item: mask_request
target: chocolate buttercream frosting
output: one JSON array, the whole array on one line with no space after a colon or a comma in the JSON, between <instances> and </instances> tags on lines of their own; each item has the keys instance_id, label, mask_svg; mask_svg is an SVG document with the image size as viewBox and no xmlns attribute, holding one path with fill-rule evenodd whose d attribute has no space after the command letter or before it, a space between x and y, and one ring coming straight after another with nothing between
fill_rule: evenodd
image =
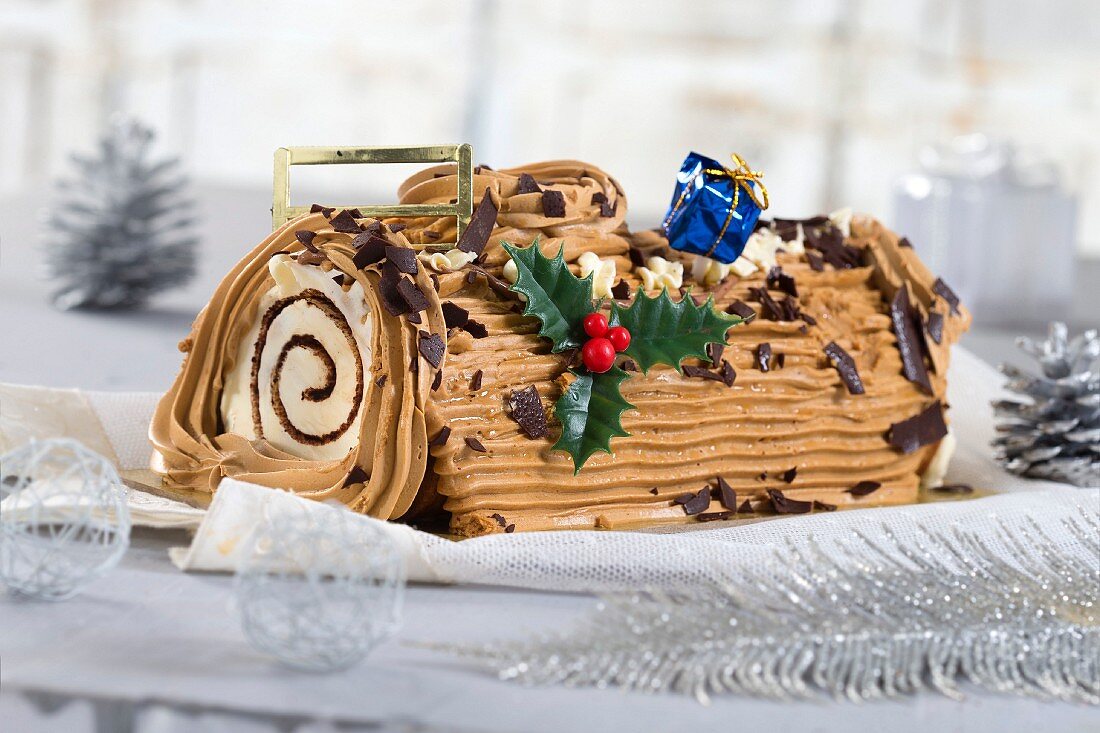
<instances>
[{"instance_id":1,"label":"chocolate buttercream frosting","mask_svg":"<svg viewBox=\"0 0 1100 733\"><path fill-rule=\"evenodd\" d=\"M889 441L890 427L923 412L930 400L943 399L949 348L970 323L964 307L950 302L912 249L872 218L857 216L843 234L823 217L801 223L813 252L804 252L797 232L764 227L756 234L782 241L771 262L742 277L732 272L714 282L692 281L694 256L671 251L660 232L626 229L627 201L618 182L597 167L576 161L553 161L500 170L477 169L473 186L480 211L495 212L495 226L466 253L479 259L457 267L427 267L429 247L456 239L454 218L389 219L371 235L387 242L357 261L356 233L337 231L322 213L307 215L278 230L231 272L196 322L182 373L159 407L152 428L157 467L167 484L211 493L222 476L233 476L323 499L334 498L377 517L398 518L441 505L456 535L563 528L616 528L663 522L691 522L737 510L786 508L883 505L913 502L936 442L904 453ZM654 254L682 265L690 291L750 320L731 329L715 363L687 359L685 374L660 366L623 382L624 428L631 436L612 441L613 454L596 454L576 476L569 455L551 449L560 431L550 409L566 387L571 354L553 354L508 287L503 240L521 246L537 241L547 256L564 247L565 260L578 275L585 252L614 265L615 297L628 296L644 283L639 271ZM931 395L907 377L889 306L905 286L913 323L934 322L939 337L905 359L925 358ZM401 203L447 203L456 189L454 165L440 165L415 174L399 188ZM386 247L410 247L419 253L420 267L387 265ZM424 304L386 301L402 279L425 298ZM305 249L299 231L316 232L308 242L325 259L305 266L294 260ZM516 407L519 393L524 407L547 406L546 427ZM766 372L757 357L763 343L774 355ZM873 484L873 493L853 493L852 486ZM405 312L393 316L387 305L401 305ZM863 393L851 390L857 374ZM834 361L843 353L846 373ZM339 229L352 229L338 214ZM359 229L372 222L352 218Z\"/></svg>"}]
</instances>

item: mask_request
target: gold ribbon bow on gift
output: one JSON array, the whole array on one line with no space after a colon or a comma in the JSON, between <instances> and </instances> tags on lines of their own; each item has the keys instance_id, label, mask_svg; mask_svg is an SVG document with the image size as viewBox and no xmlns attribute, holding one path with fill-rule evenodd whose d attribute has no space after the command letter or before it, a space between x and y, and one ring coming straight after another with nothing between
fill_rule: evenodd
<instances>
[{"instance_id":1,"label":"gold ribbon bow on gift","mask_svg":"<svg viewBox=\"0 0 1100 733\"><path fill-rule=\"evenodd\" d=\"M664 227L667 228L671 220L681 206L688 193L690 185L698 175L703 174L730 179L734 183L732 200L728 215L717 237L705 255L712 255L722 240L731 223L739 203L740 192L743 189L757 207L765 211L769 206L768 192L761 179L764 175L762 171L753 171L738 153L730 153L735 167L705 168L696 173L686 182L679 198L664 222ZM760 198L751 184L756 184L759 188Z\"/></svg>"}]
</instances>

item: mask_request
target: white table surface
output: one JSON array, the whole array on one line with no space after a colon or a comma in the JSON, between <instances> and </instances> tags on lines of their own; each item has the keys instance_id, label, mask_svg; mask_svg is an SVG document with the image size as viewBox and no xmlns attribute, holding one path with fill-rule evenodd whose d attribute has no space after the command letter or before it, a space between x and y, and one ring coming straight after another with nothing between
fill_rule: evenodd
<instances>
[{"instance_id":1,"label":"white table surface","mask_svg":"<svg viewBox=\"0 0 1100 733\"><path fill-rule=\"evenodd\" d=\"M229 577L182 574L167 562L166 547L187 543L185 534L141 531L118 569L77 598L55 605L0 598L0 728L13 731L368 730L435 731L644 731L769 730L858 731L1099 730L1100 714L1094 708L972 693L962 704L930 693L898 701L859 705L828 701L780 703L725 697L706 707L688 698L557 688L532 689L502 682L456 659L408 645L420 641L496 639L561 627L594 604L592 597L476 587L410 587L404 628L360 666L340 674L314 675L286 670L248 647L232 610L232 581ZM59 313L46 305L36 224L36 195L8 199L0 212L0 380L91 389L159 390L167 387L181 360L175 346L223 272L266 233L268 199L262 193L204 189L200 194L204 241L197 281L142 312L105 314ZM968 343L984 354L1007 353L1007 340L986 333L988 348Z\"/></svg>"}]
</instances>

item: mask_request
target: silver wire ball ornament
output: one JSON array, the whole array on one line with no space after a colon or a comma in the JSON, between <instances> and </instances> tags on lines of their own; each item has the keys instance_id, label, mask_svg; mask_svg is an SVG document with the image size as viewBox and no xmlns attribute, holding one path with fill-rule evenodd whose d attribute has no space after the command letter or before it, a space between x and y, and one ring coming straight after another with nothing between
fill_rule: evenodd
<instances>
[{"instance_id":1,"label":"silver wire ball ornament","mask_svg":"<svg viewBox=\"0 0 1100 733\"><path fill-rule=\"evenodd\" d=\"M41 600L62 600L73 596L116 565L128 547L131 527L126 491L115 468L107 459L72 439L51 439L31 442L0 456L0 581L17 594Z\"/></svg>"},{"instance_id":2,"label":"silver wire ball ornament","mask_svg":"<svg viewBox=\"0 0 1100 733\"><path fill-rule=\"evenodd\" d=\"M371 522L342 507L310 503L290 512L264 518L244 546L237 571L236 591L243 632L253 647L294 668L320 672L344 669L357 663L399 627L405 582L405 564L394 541Z\"/></svg>"}]
</instances>

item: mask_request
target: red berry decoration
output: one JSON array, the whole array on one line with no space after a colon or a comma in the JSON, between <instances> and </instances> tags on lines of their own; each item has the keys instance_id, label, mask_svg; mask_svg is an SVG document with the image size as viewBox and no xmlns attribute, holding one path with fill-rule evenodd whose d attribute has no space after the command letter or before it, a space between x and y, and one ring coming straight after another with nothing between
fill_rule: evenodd
<instances>
[{"instance_id":1,"label":"red berry decoration","mask_svg":"<svg viewBox=\"0 0 1100 733\"><path fill-rule=\"evenodd\" d=\"M582 323L585 333L591 338L596 338L605 336L608 331L608 321L604 314L597 312L593 312L584 317Z\"/></svg>"},{"instance_id":2,"label":"red berry decoration","mask_svg":"<svg viewBox=\"0 0 1100 733\"><path fill-rule=\"evenodd\" d=\"M585 343L582 349L582 357L585 368L594 373L605 373L614 365L616 351L610 340L604 337L595 337Z\"/></svg>"},{"instance_id":3,"label":"red berry decoration","mask_svg":"<svg viewBox=\"0 0 1100 733\"><path fill-rule=\"evenodd\" d=\"M610 341L616 352L623 352L629 347L631 340L631 336L628 330L622 326L614 326L609 329L606 334L606 338Z\"/></svg>"}]
</instances>

